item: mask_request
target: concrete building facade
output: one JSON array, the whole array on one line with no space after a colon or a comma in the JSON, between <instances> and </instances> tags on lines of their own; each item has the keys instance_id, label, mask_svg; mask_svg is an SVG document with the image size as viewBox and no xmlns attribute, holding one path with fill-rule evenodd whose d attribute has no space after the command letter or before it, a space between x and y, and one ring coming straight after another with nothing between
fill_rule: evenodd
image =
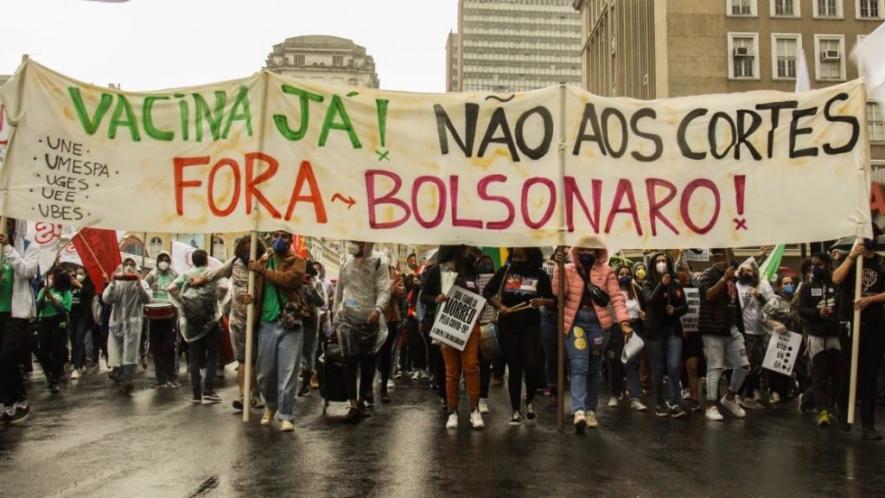
<instances>
[{"instance_id":1,"label":"concrete building facade","mask_svg":"<svg viewBox=\"0 0 885 498\"><path fill-rule=\"evenodd\" d=\"M571 6L572 0L459 0L458 34L449 35L447 60L458 68L454 76L447 70L447 79L453 84L446 87L451 91L489 91L508 92L532 90L561 83L577 84L581 81L580 50L581 33L580 20Z\"/></svg>"},{"instance_id":2,"label":"concrete building facade","mask_svg":"<svg viewBox=\"0 0 885 498\"><path fill-rule=\"evenodd\" d=\"M374 88L378 88L380 84L373 57L367 54L365 47L359 45L348 39L325 35L306 35L289 38L274 46L265 63L265 68L273 72L288 76L336 84Z\"/></svg>"}]
</instances>

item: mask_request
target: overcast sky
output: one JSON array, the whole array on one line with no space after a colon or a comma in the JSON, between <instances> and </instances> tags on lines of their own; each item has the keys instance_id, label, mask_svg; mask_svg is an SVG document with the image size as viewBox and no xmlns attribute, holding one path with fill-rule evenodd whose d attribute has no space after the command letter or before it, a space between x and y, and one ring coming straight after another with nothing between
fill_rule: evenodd
<instances>
[{"instance_id":1,"label":"overcast sky","mask_svg":"<svg viewBox=\"0 0 885 498\"><path fill-rule=\"evenodd\" d=\"M273 45L293 36L309 34L328 34L352 39L374 56L382 88L394 90L441 92L445 90L445 45L447 33L456 26L457 0L130 0L124 3L104 3L82 0L0 0L0 74L13 73L25 52L41 63L77 79L97 84L120 83L126 90L147 90L191 85L246 76L260 69Z\"/></svg>"}]
</instances>

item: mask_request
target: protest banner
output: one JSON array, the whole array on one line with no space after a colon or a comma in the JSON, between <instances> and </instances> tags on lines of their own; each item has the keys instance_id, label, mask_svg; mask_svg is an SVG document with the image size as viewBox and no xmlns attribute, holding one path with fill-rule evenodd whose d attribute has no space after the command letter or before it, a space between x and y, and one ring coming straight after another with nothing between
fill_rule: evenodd
<instances>
[{"instance_id":1,"label":"protest banner","mask_svg":"<svg viewBox=\"0 0 885 498\"><path fill-rule=\"evenodd\" d=\"M689 310L681 319L684 331L688 333L698 333L698 325L700 302L699 290L696 288L683 288L683 289Z\"/></svg>"},{"instance_id":2,"label":"protest banner","mask_svg":"<svg viewBox=\"0 0 885 498\"><path fill-rule=\"evenodd\" d=\"M452 286L446 294L449 298L441 307L441 311L438 313L429 336L442 343L463 351L474 327L485 305L486 301L483 297L458 286Z\"/></svg>"},{"instance_id":3,"label":"protest banner","mask_svg":"<svg viewBox=\"0 0 885 498\"><path fill-rule=\"evenodd\" d=\"M243 79L197 87L139 94L94 86L71 79L28 59L0 92L14 130L0 179L0 214L23 219L142 232L217 233L287 228L305 236L393 243L469 243L487 246L530 246L571 245L590 233L607 246L641 249L730 247L836 239L843 236L869 235L870 168L865 115L865 85L859 80L803 93L756 92L643 101L595 96L577 87L553 87L519 94L491 95L484 93L414 94L329 85L262 72ZM815 212L814 219L796 218L796 212Z\"/></svg>"},{"instance_id":4,"label":"protest banner","mask_svg":"<svg viewBox=\"0 0 885 498\"><path fill-rule=\"evenodd\" d=\"M789 376L792 372L799 354L799 350L802 342L802 335L794 332L788 332L784 334L772 333L763 362L763 368Z\"/></svg>"}]
</instances>

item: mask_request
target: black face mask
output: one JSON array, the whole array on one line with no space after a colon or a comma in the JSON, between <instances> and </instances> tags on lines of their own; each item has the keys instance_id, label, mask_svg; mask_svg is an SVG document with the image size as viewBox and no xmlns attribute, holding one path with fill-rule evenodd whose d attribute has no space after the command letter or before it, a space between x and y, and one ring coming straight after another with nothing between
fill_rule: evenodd
<instances>
[{"instance_id":1,"label":"black face mask","mask_svg":"<svg viewBox=\"0 0 885 498\"><path fill-rule=\"evenodd\" d=\"M865 249L865 250L870 251L874 250L876 244L874 240L870 239L864 239L863 241L863 245Z\"/></svg>"}]
</instances>

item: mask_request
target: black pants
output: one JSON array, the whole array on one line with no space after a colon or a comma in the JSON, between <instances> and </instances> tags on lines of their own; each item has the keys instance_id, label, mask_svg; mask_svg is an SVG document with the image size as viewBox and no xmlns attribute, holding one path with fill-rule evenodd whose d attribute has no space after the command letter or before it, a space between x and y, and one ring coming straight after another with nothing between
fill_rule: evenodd
<instances>
[{"instance_id":1,"label":"black pants","mask_svg":"<svg viewBox=\"0 0 885 498\"><path fill-rule=\"evenodd\" d=\"M861 326L857 388L857 396L861 403L860 416L863 428L873 428L875 424L876 395L878 372L882 362L882 358L885 353L885 332L883 332L881 324L868 324L862 323ZM840 393L840 402L841 416L847 416L850 376L850 363L851 340L846 331L842 330L840 338L843 351L847 352L843 370L842 389Z\"/></svg>"},{"instance_id":2,"label":"black pants","mask_svg":"<svg viewBox=\"0 0 885 498\"><path fill-rule=\"evenodd\" d=\"M487 360L482 358L482 354L480 352L480 397L488 399L490 387L492 371L492 360Z\"/></svg>"},{"instance_id":3,"label":"black pants","mask_svg":"<svg viewBox=\"0 0 885 498\"><path fill-rule=\"evenodd\" d=\"M345 392L349 400L365 400L367 395L371 393L376 363L376 359L375 355L355 355L344 359L343 363ZM357 382L358 376L360 377L358 391Z\"/></svg>"},{"instance_id":4,"label":"black pants","mask_svg":"<svg viewBox=\"0 0 885 498\"><path fill-rule=\"evenodd\" d=\"M219 324L215 324L208 334L198 340L188 343L189 356L189 365L192 389L195 398L200 397L206 392L213 392L216 371L218 364L219 352L221 333ZM206 373L204 382L201 378L200 368L204 357L206 360Z\"/></svg>"},{"instance_id":5,"label":"black pants","mask_svg":"<svg viewBox=\"0 0 885 498\"><path fill-rule=\"evenodd\" d=\"M10 313L0 313L0 403L8 407L16 403L24 403L27 397L21 368L18 357L26 340L26 332L27 320L12 318Z\"/></svg>"},{"instance_id":6,"label":"black pants","mask_svg":"<svg viewBox=\"0 0 885 498\"><path fill-rule=\"evenodd\" d=\"M382 394L387 392L387 383L391 375L393 363L393 348L397 341L399 336L400 322L387 322L388 334L386 339L377 355L377 363L381 376L381 384L380 386Z\"/></svg>"},{"instance_id":7,"label":"black pants","mask_svg":"<svg viewBox=\"0 0 885 498\"><path fill-rule=\"evenodd\" d=\"M444 359L439 345L431 345L431 364L438 394L442 399L446 399L446 375Z\"/></svg>"},{"instance_id":8,"label":"black pants","mask_svg":"<svg viewBox=\"0 0 885 498\"><path fill-rule=\"evenodd\" d=\"M812 360L812 370L813 388L815 405L818 410L825 410L832 411L839 396L839 391L842 386L842 354L840 350L828 349L818 353Z\"/></svg>"},{"instance_id":9,"label":"black pants","mask_svg":"<svg viewBox=\"0 0 885 498\"><path fill-rule=\"evenodd\" d=\"M156 382L162 384L175 380L177 376L174 366L175 354L175 343L177 338L176 325L176 318L164 319L149 320L148 324L150 332L150 348L154 362Z\"/></svg>"},{"instance_id":10,"label":"black pants","mask_svg":"<svg viewBox=\"0 0 885 498\"><path fill-rule=\"evenodd\" d=\"M501 331L504 338L503 346L506 363L509 368L508 385L512 411L520 411L523 380L526 388L526 404L533 403L537 387L540 386L540 330L536 323L525 326L520 326L515 323L500 321Z\"/></svg>"},{"instance_id":11,"label":"black pants","mask_svg":"<svg viewBox=\"0 0 885 498\"><path fill-rule=\"evenodd\" d=\"M50 386L55 385L61 380L64 373L64 365L67 358L68 325L66 316L56 316L48 318L41 318L38 325L39 349L38 358Z\"/></svg>"}]
</instances>

